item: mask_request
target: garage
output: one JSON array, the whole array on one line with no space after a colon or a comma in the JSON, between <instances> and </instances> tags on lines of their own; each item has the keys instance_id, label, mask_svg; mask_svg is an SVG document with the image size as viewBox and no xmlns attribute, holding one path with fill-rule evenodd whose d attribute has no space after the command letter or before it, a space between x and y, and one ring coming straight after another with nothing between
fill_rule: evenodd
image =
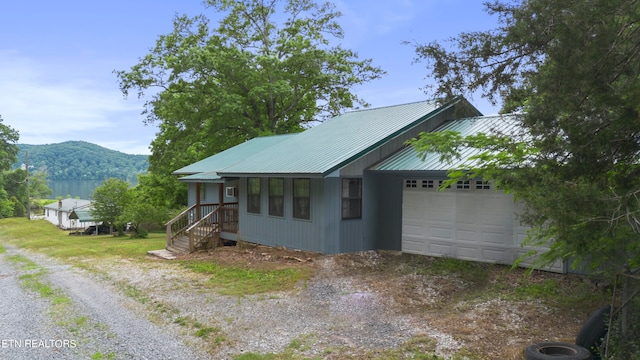
<instances>
[{"instance_id":1,"label":"garage","mask_svg":"<svg viewBox=\"0 0 640 360\"><path fill-rule=\"evenodd\" d=\"M443 256L466 260L512 265L518 258L530 249L521 247L521 243L525 239L527 228L520 225L516 217L516 206L512 196L498 191L490 184L480 180L460 182L444 190L439 190L442 179L404 179L402 209L402 252L433 256ZM558 264L547 270L562 272L562 265ZM531 264L525 261L521 265L526 266Z\"/></svg>"}]
</instances>

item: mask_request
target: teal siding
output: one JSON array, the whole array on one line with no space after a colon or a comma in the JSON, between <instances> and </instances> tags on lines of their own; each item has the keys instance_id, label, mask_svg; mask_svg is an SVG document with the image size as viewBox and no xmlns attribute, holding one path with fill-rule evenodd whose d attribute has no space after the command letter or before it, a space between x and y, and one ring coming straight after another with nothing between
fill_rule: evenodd
<instances>
[{"instance_id":1,"label":"teal siding","mask_svg":"<svg viewBox=\"0 0 640 360\"><path fill-rule=\"evenodd\" d=\"M285 190L284 197L284 217L270 216L268 212L268 178L261 178L261 214L248 213L246 192L247 184L246 178L241 178L239 182L239 232L236 237L240 240L272 246L283 246L289 248L318 252L323 252L323 238L324 230L322 226L324 215L322 209L323 188L321 179L311 179L311 199L310 220L293 219L293 208L292 179L285 177L284 186Z\"/></svg>"},{"instance_id":2,"label":"teal siding","mask_svg":"<svg viewBox=\"0 0 640 360\"><path fill-rule=\"evenodd\" d=\"M341 199L341 178L335 177L329 177L322 179L311 179L311 220L294 219L292 215L292 179L285 178L285 200L284 217L275 217L268 215L268 194L267 190L268 178L261 178L261 214L254 214L246 212L246 178L242 178L239 182L240 190L239 223L240 223L238 239L270 246L281 246L289 248L330 254L359 251L364 250L364 211L362 219L342 220Z\"/></svg>"},{"instance_id":3,"label":"teal siding","mask_svg":"<svg viewBox=\"0 0 640 360\"><path fill-rule=\"evenodd\" d=\"M201 189L204 189L204 196L206 197L200 199L201 203L219 203L219 183L201 183ZM196 203L196 196L201 196L198 194L196 194L196 183L188 183L188 204L192 205ZM238 187L238 181L229 181L221 185L223 186L223 192L225 187ZM224 196L224 203L230 203L237 202L239 198L235 197L230 197Z\"/></svg>"},{"instance_id":4,"label":"teal siding","mask_svg":"<svg viewBox=\"0 0 640 360\"><path fill-rule=\"evenodd\" d=\"M332 254L339 253L339 246L341 235L339 227L341 219L341 202L340 198L341 184L341 179L338 177L328 177L323 180L325 190L324 197L324 208L323 210L325 223L323 224L324 234L324 240L323 253Z\"/></svg>"},{"instance_id":5,"label":"teal siding","mask_svg":"<svg viewBox=\"0 0 640 360\"><path fill-rule=\"evenodd\" d=\"M365 171L363 191L363 217L365 222L364 231L364 242L363 247L369 250L373 249L392 250L401 250L402 214L402 176L394 173L386 173Z\"/></svg>"}]
</instances>

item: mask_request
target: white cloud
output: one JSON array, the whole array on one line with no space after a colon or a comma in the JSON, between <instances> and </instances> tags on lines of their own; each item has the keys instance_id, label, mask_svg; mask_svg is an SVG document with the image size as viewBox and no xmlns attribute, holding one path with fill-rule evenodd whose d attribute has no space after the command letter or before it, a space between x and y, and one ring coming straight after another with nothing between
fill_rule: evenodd
<instances>
[{"instance_id":1,"label":"white cloud","mask_svg":"<svg viewBox=\"0 0 640 360\"><path fill-rule=\"evenodd\" d=\"M40 62L23 56L14 51L0 51L0 115L5 123L20 132L20 143L35 144L56 143L68 140L83 140L96 143L100 141L119 146L115 150L127 152L149 153L148 146L153 134L153 129L144 129L140 115L141 107L135 100L126 101L115 84L115 78L109 73L102 78L97 73L95 77L80 75L88 71Z\"/></svg>"}]
</instances>

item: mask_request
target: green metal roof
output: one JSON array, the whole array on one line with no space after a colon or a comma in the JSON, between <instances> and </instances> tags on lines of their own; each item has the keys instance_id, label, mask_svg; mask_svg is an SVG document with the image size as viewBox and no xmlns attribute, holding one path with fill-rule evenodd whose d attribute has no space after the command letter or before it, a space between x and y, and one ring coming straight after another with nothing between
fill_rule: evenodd
<instances>
[{"instance_id":1,"label":"green metal roof","mask_svg":"<svg viewBox=\"0 0 640 360\"><path fill-rule=\"evenodd\" d=\"M89 210L74 210L69 216L70 219L77 219L81 222L93 222L94 220Z\"/></svg>"},{"instance_id":2,"label":"green metal roof","mask_svg":"<svg viewBox=\"0 0 640 360\"><path fill-rule=\"evenodd\" d=\"M349 112L331 119L268 148L242 161L229 166L217 173L222 176L243 176L261 174L274 174L325 175L345 165L381 145L396 136L461 101L458 100L442 105L432 101L417 102L408 104Z\"/></svg>"},{"instance_id":3,"label":"green metal roof","mask_svg":"<svg viewBox=\"0 0 640 360\"><path fill-rule=\"evenodd\" d=\"M193 181L200 180L199 175L202 176L202 180L211 180L221 178L215 173L224 168L239 162L252 155L260 152L269 147L279 143L297 134L280 135L260 137L249 140L219 153L187 166L173 172L176 175L194 175L181 178L180 180L191 180Z\"/></svg>"},{"instance_id":4,"label":"green metal roof","mask_svg":"<svg viewBox=\"0 0 640 360\"><path fill-rule=\"evenodd\" d=\"M194 174L185 176L180 178L179 180L183 182L199 182L204 181L216 183L217 182L224 182L223 178L217 174L218 173L214 171L212 172L207 172Z\"/></svg>"},{"instance_id":5,"label":"green metal roof","mask_svg":"<svg viewBox=\"0 0 640 360\"><path fill-rule=\"evenodd\" d=\"M413 146L408 146L387 159L369 168L370 170L381 171L446 171L468 163L468 158L481 152L476 149L464 149L462 150L460 159L453 159L451 163L441 161L438 153L427 153L424 160L421 159ZM463 136L482 133L490 134L495 133L507 134L513 136L520 136L518 123L516 114L511 114L507 115L499 115L485 116L454 120L448 121L433 131L439 131L450 130L459 132Z\"/></svg>"}]
</instances>

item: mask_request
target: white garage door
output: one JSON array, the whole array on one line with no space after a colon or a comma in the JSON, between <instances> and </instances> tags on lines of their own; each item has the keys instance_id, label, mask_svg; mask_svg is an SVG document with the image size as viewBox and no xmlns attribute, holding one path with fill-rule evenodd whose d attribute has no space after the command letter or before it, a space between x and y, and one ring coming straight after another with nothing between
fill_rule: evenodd
<instances>
[{"instance_id":1,"label":"white garage door","mask_svg":"<svg viewBox=\"0 0 640 360\"><path fill-rule=\"evenodd\" d=\"M516 259L529 250L520 246L526 235L527 228L520 225L516 218L513 196L492 189L491 185L481 181L461 182L449 189L438 191L439 181L428 179L412 179L404 181L403 203L402 251L412 253L433 256L445 256L459 259L512 265ZM562 266L558 265L549 270L560 271ZM528 265L526 261L521 265Z\"/></svg>"}]
</instances>

